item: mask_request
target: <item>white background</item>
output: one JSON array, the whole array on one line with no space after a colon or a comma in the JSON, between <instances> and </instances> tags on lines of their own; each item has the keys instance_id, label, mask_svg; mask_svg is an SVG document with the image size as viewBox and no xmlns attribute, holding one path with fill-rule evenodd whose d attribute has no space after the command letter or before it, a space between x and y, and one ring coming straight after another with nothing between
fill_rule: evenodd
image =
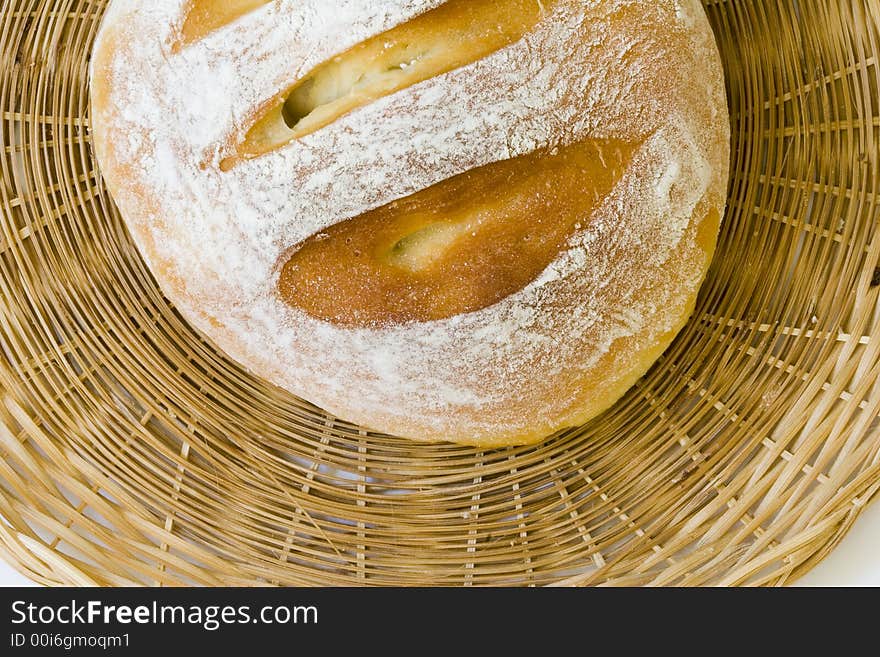
<instances>
[{"instance_id":1,"label":"white background","mask_svg":"<svg viewBox=\"0 0 880 657\"><path fill-rule=\"evenodd\" d=\"M828 558L797 584L805 586L880 586L880 500L867 509L843 542ZM0 586L23 586L32 584L9 566L0 561Z\"/></svg>"}]
</instances>

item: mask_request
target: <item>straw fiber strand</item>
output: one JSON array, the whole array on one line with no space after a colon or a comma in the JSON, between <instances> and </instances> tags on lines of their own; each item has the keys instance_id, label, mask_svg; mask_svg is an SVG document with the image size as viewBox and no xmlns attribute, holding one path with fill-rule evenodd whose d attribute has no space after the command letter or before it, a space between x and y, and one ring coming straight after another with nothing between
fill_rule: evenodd
<instances>
[{"instance_id":1,"label":"straw fiber strand","mask_svg":"<svg viewBox=\"0 0 880 657\"><path fill-rule=\"evenodd\" d=\"M718 254L690 325L648 375L602 418L536 446L484 452L454 445L425 445L362 431L248 375L193 331L160 294L103 186L89 147L88 57L106 2L97 0L4 0L0 15L0 519L0 554L32 579L47 584L635 585L786 584L810 569L835 546L880 487L880 375L878 195L880 120L880 3L876 0L705 0L727 70L734 136L733 176Z\"/></svg>"}]
</instances>

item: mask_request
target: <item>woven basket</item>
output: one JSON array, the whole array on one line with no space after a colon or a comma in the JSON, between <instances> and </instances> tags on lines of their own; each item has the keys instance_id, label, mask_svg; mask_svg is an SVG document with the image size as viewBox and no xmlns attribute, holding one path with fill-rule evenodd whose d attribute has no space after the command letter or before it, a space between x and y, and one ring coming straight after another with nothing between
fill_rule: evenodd
<instances>
[{"instance_id":1,"label":"woven basket","mask_svg":"<svg viewBox=\"0 0 880 657\"><path fill-rule=\"evenodd\" d=\"M0 17L0 492L0 555L38 582L49 584L541 585L546 584L700 585L783 584L801 576L833 548L880 487L880 353L878 201L880 106L880 0L705 0L728 73L734 140L730 206L716 259L694 317L672 348L627 396L600 419L534 447L485 452L451 445L424 445L364 431L267 385L232 363L190 328L157 289L104 188L89 147L87 61L106 0L3 0Z\"/></svg>"}]
</instances>

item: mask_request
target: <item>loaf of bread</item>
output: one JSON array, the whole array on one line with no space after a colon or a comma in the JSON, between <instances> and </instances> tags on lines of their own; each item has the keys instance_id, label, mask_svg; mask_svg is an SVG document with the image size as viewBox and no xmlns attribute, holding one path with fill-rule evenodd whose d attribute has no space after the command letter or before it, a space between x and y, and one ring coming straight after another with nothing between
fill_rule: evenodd
<instances>
[{"instance_id":1,"label":"loaf of bread","mask_svg":"<svg viewBox=\"0 0 880 657\"><path fill-rule=\"evenodd\" d=\"M728 179L729 126L720 59L706 16L695 0L112 0L92 60L92 133L100 168L134 238L162 289L191 323L247 369L344 419L377 431L423 440L494 446L530 443L593 418L621 397L669 345L689 317L715 248Z\"/></svg>"}]
</instances>

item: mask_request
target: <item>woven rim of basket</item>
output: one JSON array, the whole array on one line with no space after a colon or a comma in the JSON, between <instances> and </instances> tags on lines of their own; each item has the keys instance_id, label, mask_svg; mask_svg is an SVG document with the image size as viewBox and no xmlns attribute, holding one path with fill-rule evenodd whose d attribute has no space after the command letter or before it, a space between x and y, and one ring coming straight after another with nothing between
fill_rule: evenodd
<instances>
[{"instance_id":1,"label":"woven rim of basket","mask_svg":"<svg viewBox=\"0 0 880 657\"><path fill-rule=\"evenodd\" d=\"M833 548L880 486L880 331L878 327L878 121L880 117L880 2L746 0L705 2L726 63L734 134L730 207L716 259L694 318L672 348L627 396L601 419L534 447L485 452L451 445L423 445L362 431L247 375L197 335L161 296L105 190L88 146L87 58L106 3L89 0L10 0L0 12L0 446L0 553L32 579L49 584L313 584L317 585L782 584L802 575Z\"/></svg>"}]
</instances>

